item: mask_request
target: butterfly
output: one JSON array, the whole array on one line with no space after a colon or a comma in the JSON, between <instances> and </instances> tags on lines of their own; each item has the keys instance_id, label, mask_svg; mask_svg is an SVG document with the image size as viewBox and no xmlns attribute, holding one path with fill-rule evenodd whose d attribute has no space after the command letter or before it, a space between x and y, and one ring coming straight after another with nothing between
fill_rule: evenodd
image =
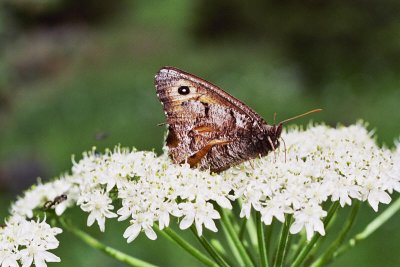
<instances>
[{"instance_id":1,"label":"butterfly","mask_svg":"<svg viewBox=\"0 0 400 267\"><path fill-rule=\"evenodd\" d=\"M270 125L258 114L245 104L215 85L194 75L173 67L162 67L155 76L155 84L157 96L162 104L167 118L168 132L166 139L168 152L174 163L181 164L187 162L192 167L198 167L202 169L209 169L213 172L220 172L247 160L266 155L271 151L275 151L280 145L280 139L282 131L282 123ZM320 110L314 110L299 116L311 113Z\"/></svg>"}]
</instances>

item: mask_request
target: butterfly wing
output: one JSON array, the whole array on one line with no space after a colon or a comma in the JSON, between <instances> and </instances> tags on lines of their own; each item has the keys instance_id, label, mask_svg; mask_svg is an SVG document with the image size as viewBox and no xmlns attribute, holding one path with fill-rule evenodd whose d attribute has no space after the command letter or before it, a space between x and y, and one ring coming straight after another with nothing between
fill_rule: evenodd
<instances>
[{"instance_id":1,"label":"butterfly wing","mask_svg":"<svg viewBox=\"0 0 400 267\"><path fill-rule=\"evenodd\" d=\"M260 116L243 103L216 86L200 78L193 75L172 67L163 67L155 77L155 83L157 94L163 106L167 117L168 133L166 141L170 155L175 163L181 163L187 161L193 165L198 165L201 169L209 168L214 171L220 171L243 161L268 152L268 145L265 141L265 133L267 124Z\"/></svg>"}]
</instances>

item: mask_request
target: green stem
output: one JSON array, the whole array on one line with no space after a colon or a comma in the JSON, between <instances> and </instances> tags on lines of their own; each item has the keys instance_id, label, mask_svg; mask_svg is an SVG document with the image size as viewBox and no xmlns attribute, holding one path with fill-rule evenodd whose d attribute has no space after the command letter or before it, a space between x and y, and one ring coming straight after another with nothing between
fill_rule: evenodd
<instances>
[{"instance_id":1,"label":"green stem","mask_svg":"<svg viewBox=\"0 0 400 267\"><path fill-rule=\"evenodd\" d=\"M266 227L265 236L265 242L267 250L267 255L268 257L272 257L273 254L271 254L273 250L271 245L271 241L273 233L274 225L276 224L276 220L274 219L269 226Z\"/></svg>"},{"instance_id":2,"label":"green stem","mask_svg":"<svg viewBox=\"0 0 400 267\"><path fill-rule=\"evenodd\" d=\"M254 221L254 216L250 216L246 225L247 231L251 244L253 247L257 247L258 241L257 233L256 224ZM254 210L254 212L259 212L255 210Z\"/></svg>"},{"instance_id":3,"label":"green stem","mask_svg":"<svg viewBox=\"0 0 400 267\"><path fill-rule=\"evenodd\" d=\"M71 224L66 222L62 219L59 219L62 226L84 242L85 243L90 246L101 251L115 259L130 266L141 267L155 267L157 266L149 263L133 257L118 250L108 246L81 230L75 227Z\"/></svg>"},{"instance_id":4,"label":"green stem","mask_svg":"<svg viewBox=\"0 0 400 267\"><path fill-rule=\"evenodd\" d=\"M261 220L261 213L256 211L256 225L257 229L258 245L261 262L261 266L263 267L267 267L269 266L268 263L267 251L265 239L264 230L264 225L262 221Z\"/></svg>"},{"instance_id":5,"label":"green stem","mask_svg":"<svg viewBox=\"0 0 400 267\"><path fill-rule=\"evenodd\" d=\"M228 244L230 248L232 253L236 260L238 264L236 265L243 266L244 264L243 259L242 259L238 250L234 243L234 242L227 229L224 224L222 224L224 233Z\"/></svg>"},{"instance_id":6,"label":"green stem","mask_svg":"<svg viewBox=\"0 0 400 267\"><path fill-rule=\"evenodd\" d=\"M299 267L304 261L309 254L309 253L321 236L317 233L315 233L309 243L301 250L299 254L294 260L292 267ZM326 217L324 220L324 225L327 226L332 218L339 205L339 204L338 200L332 204Z\"/></svg>"},{"instance_id":7,"label":"green stem","mask_svg":"<svg viewBox=\"0 0 400 267\"><path fill-rule=\"evenodd\" d=\"M288 234L288 236L286 244L286 248L285 250L283 266L284 266L284 263L288 261L288 257L290 252L291 247L292 248L295 236L290 234ZM293 218L292 219L293 221Z\"/></svg>"},{"instance_id":8,"label":"green stem","mask_svg":"<svg viewBox=\"0 0 400 267\"><path fill-rule=\"evenodd\" d=\"M234 266L234 265L231 260L231 257L227 255L227 252L225 248L218 239L213 238L213 239L210 240L210 243L214 249L218 252L229 266Z\"/></svg>"},{"instance_id":9,"label":"green stem","mask_svg":"<svg viewBox=\"0 0 400 267\"><path fill-rule=\"evenodd\" d=\"M185 250L194 257L207 266L217 267L219 265L215 263L205 255L182 238L170 228L165 228L162 230L159 229L157 225L155 225L154 229L160 234L164 236L168 239L175 242L178 245Z\"/></svg>"},{"instance_id":10,"label":"green stem","mask_svg":"<svg viewBox=\"0 0 400 267\"><path fill-rule=\"evenodd\" d=\"M251 253L256 253L256 258L258 255L258 245L251 245L248 240L244 240L242 243L245 248L247 255L249 255L250 258L254 266L255 264L256 266L256 260L253 254Z\"/></svg>"},{"instance_id":11,"label":"green stem","mask_svg":"<svg viewBox=\"0 0 400 267\"><path fill-rule=\"evenodd\" d=\"M228 267L230 266L219 253L203 236L198 236L197 231L196 231L194 226L191 227L192 232L196 238L201 244L209 254L217 263L220 266L224 267Z\"/></svg>"},{"instance_id":12,"label":"green stem","mask_svg":"<svg viewBox=\"0 0 400 267\"><path fill-rule=\"evenodd\" d=\"M333 258L337 258L338 257L345 252L356 245L359 242L365 239L371 235L373 233L387 221L400 210L400 198L399 198L392 204L383 212L370 223L367 226L362 232L356 235L352 238L345 244L343 245L333 254Z\"/></svg>"},{"instance_id":13,"label":"green stem","mask_svg":"<svg viewBox=\"0 0 400 267\"><path fill-rule=\"evenodd\" d=\"M291 213L290 215L287 215L284 223L282 226L281 234L279 242L278 248L274 262L274 267L279 267L283 266L286 248L288 238L289 230L292 218L292 217Z\"/></svg>"},{"instance_id":14,"label":"green stem","mask_svg":"<svg viewBox=\"0 0 400 267\"><path fill-rule=\"evenodd\" d=\"M324 266L328 263L334 253L343 242L355 221L356 216L358 213L360 205L360 201L356 201L353 206L350 213L345 225L339 234L335 241L333 241L324 254L317 259L311 266L313 267L317 267Z\"/></svg>"},{"instance_id":15,"label":"green stem","mask_svg":"<svg viewBox=\"0 0 400 267\"><path fill-rule=\"evenodd\" d=\"M309 259L313 258L315 254L320 248L323 244L326 239L324 238L325 239L320 239L314 246L309 253L308 257ZM324 226L325 228L325 232L328 233L334 223L339 213L335 212L329 222L328 225Z\"/></svg>"},{"instance_id":16,"label":"green stem","mask_svg":"<svg viewBox=\"0 0 400 267\"><path fill-rule=\"evenodd\" d=\"M214 238L213 237L210 241L210 243L214 248L215 249L216 249L219 254L222 255L225 260L228 256L227 255L227 250L226 252L225 248L218 239ZM233 265L231 264L228 262L229 265Z\"/></svg>"},{"instance_id":17,"label":"green stem","mask_svg":"<svg viewBox=\"0 0 400 267\"><path fill-rule=\"evenodd\" d=\"M243 241L246 228L247 220L248 222L247 218L243 218L243 221L240 228L239 234L239 238L242 242Z\"/></svg>"},{"instance_id":18,"label":"green stem","mask_svg":"<svg viewBox=\"0 0 400 267\"><path fill-rule=\"evenodd\" d=\"M292 254L291 259L293 259L297 258L300 253L302 249L305 245L307 241L306 236L303 231L302 233L301 231L299 241L293 246L293 250L294 250ZM293 263L293 260L292 261Z\"/></svg>"},{"instance_id":19,"label":"green stem","mask_svg":"<svg viewBox=\"0 0 400 267\"><path fill-rule=\"evenodd\" d=\"M233 244L236 248L245 266L254 266L253 262L252 262L250 257L247 253L245 248L239 238L239 237L235 231L233 226L225 210L224 209L220 209L221 218L224 228L226 228L226 232L233 242Z\"/></svg>"}]
</instances>

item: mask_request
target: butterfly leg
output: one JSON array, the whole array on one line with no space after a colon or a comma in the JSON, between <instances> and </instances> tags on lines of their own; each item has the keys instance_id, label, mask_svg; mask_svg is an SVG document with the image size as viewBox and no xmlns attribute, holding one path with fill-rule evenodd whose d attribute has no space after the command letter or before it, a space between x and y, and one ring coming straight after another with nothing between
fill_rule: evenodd
<instances>
[{"instance_id":1,"label":"butterfly leg","mask_svg":"<svg viewBox=\"0 0 400 267\"><path fill-rule=\"evenodd\" d=\"M233 141L227 140L221 140L215 139L206 144L205 146L195 153L188 158L187 161L191 167L196 166L200 161L211 149L213 147L217 145L223 145L231 143Z\"/></svg>"},{"instance_id":2,"label":"butterfly leg","mask_svg":"<svg viewBox=\"0 0 400 267\"><path fill-rule=\"evenodd\" d=\"M270 137L271 136L268 136L268 140L270 144L274 154L274 162L276 162L276 150L275 152L276 149Z\"/></svg>"}]
</instances>

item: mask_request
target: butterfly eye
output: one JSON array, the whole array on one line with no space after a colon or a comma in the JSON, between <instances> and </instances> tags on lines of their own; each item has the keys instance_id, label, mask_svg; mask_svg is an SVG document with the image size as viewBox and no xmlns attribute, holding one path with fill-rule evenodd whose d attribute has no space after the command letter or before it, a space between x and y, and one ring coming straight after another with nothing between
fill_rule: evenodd
<instances>
[{"instance_id":1,"label":"butterfly eye","mask_svg":"<svg viewBox=\"0 0 400 267\"><path fill-rule=\"evenodd\" d=\"M188 86L180 86L178 89L178 93L182 95L186 95L190 93L190 90Z\"/></svg>"}]
</instances>

